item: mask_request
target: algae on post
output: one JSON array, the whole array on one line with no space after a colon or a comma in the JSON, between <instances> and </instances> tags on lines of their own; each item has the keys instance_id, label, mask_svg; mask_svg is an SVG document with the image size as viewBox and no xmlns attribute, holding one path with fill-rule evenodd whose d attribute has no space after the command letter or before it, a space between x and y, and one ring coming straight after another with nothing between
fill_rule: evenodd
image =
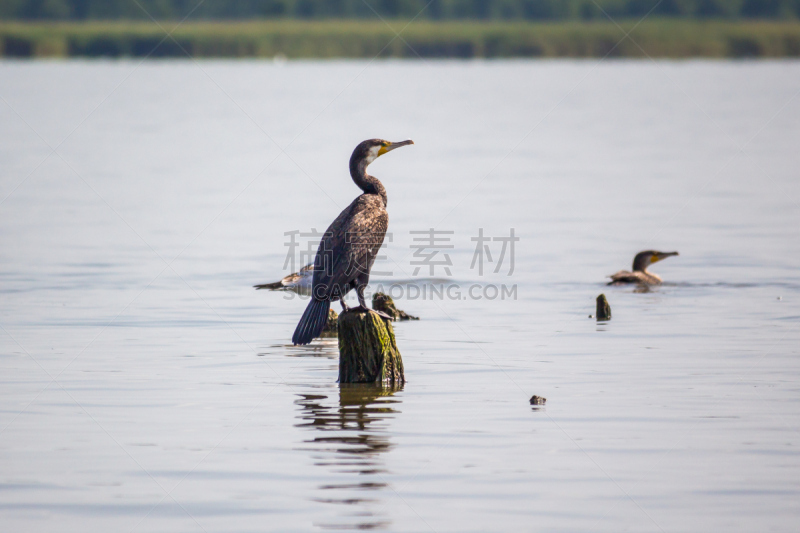
<instances>
[{"instance_id":1,"label":"algae on post","mask_svg":"<svg viewBox=\"0 0 800 533\"><path fill-rule=\"evenodd\" d=\"M338 328L340 358L339 363L339 383L369 383L402 384L404 380L403 363L399 352L391 323L372 311L346 311L339 315Z\"/></svg>"}]
</instances>

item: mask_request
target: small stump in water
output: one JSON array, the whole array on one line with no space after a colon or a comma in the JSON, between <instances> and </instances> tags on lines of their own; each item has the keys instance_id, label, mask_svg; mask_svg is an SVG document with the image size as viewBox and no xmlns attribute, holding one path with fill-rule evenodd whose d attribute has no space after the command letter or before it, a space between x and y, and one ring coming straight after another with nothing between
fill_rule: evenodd
<instances>
[{"instance_id":1,"label":"small stump in water","mask_svg":"<svg viewBox=\"0 0 800 533\"><path fill-rule=\"evenodd\" d=\"M339 315L338 322L339 352L339 383L379 383L391 385L398 385L404 383L404 375L402 359L397 346L391 323L373 311L346 311Z\"/></svg>"},{"instance_id":2,"label":"small stump in water","mask_svg":"<svg viewBox=\"0 0 800 533\"><path fill-rule=\"evenodd\" d=\"M391 297L384 293L378 292L373 295L372 301L372 305L375 310L383 312L392 317L392 321L417 320L420 318L409 315L405 312L397 309Z\"/></svg>"},{"instance_id":3,"label":"small stump in water","mask_svg":"<svg viewBox=\"0 0 800 533\"><path fill-rule=\"evenodd\" d=\"M338 332L338 315L333 309L329 309L327 322L322 331L321 337L336 337Z\"/></svg>"},{"instance_id":4,"label":"small stump in water","mask_svg":"<svg viewBox=\"0 0 800 533\"><path fill-rule=\"evenodd\" d=\"M609 320L611 319L611 311L609 303L605 295L600 293L596 300L596 318L598 321Z\"/></svg>"},{"instance_id":5,"label":"small stump in water","mask_svg":"<svg viewBox=\"0 0 800 533\"><path fill-rule=\"evenodd\" d=\"M529 403L532 405L545 405L546 403L546 398L540 396L534 395L530 398Z\"/></svg>"}]
</instances>

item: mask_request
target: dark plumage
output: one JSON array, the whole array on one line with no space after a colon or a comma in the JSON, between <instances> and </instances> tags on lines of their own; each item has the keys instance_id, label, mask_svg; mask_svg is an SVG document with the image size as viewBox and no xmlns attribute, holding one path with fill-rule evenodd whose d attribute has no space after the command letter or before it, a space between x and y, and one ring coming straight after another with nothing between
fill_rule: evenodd
<instances>
[{"instance_id":1,"label":"dark plumage","mask_svg":"<svg viewBox=\"0 0 800 533\"><path fill-rule=\"evenodd\" d=\"M364 192L342 211L326 231L320 243L314 262L312 288L312 298L295 331L292 340L293 344L307 344L320 335L326 321L330 302L340 299L343 309L348 310L343 298L351 289L356 289L360 308L367 309L363 293L368 283L370 270L383 241L388 227L387 198L386 190L378 179L365 173L367 166L378 157L396 148L412 144L411 140L394 143L378 139L372 139L360 143L355 149L350 160L350 173L353 180Z\"/></svg>"},{"instance_id":2,"label":"dark plumage","mask_svg":"<svg viewBox=\"0 0 800 533\"><path fill-rule=\"evenodd\" d=\"M647 267L651 264L671 256L677 256L679 252L664 252L650 250L639 252L634 258L631 272L623 270L609 276L612 280L608 285L613 285L627 283L635 283L647 285L657 285L662 283L662 279L656 274L647 271Z\"/></svg>"}]
</instances>

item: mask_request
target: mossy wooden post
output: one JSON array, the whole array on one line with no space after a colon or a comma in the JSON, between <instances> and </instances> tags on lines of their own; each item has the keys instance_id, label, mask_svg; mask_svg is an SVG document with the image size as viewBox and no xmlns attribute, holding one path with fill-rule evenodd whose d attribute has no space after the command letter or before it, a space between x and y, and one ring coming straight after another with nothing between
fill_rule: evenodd
<instances>
[{"instance_id":1,"label":"mossy wooden post","mask_svg":"<svg viewBox=\"0 0 800 533\"><path fill-rule=\"evenodd\" d=\"M339 352L339 383L377 383L396 385L404 383L404 375L402 359L397 346L391 323L373 311L346 311L339 315L338 324Z\"/></svg>"},{"instance_id":2,"label":"mossy wooden post","mask_svg":"<svg viewBox=\"0 0 800 533\"><path fill-rule=\"evenodd\" d=\"M338 315L333 309L329 309L327 322L324 327L320 336L323 337L336 337L338 333Z\"/></svg>"},{"instance_id":3,"label":"mossy wooden post","mask_svg":"<svg viewBox=\"0 0 800 533\"><path fill-rule=\"evenodd\" d=\"M600 294L596 300L596 319L600 321L611 320L611 309L607 299L604 294Z\"/></svg>"},{"instance_id":4,"label":"mossy wooden post","mask_svg":"<svg viewBox=\"0 0 800 533\"><path fill-rule=\"evenodd\" d=\"M413 320L419 320L419 318L408 314L402 310L398 310L392 298L384 293L378 292L373 295L372 302L372 306L374 310L383 312L392 317L392 320L396 321Z\"/></svg>"}]
</instances>

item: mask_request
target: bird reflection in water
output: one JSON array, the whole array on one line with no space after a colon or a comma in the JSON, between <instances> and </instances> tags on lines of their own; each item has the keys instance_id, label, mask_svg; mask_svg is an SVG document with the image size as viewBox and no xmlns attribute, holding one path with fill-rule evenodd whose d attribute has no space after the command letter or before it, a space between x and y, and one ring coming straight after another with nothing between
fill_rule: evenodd
<instances>
[{"instance_id":1,"label":"bird reflection in water","mask_svg":"<svg viewBox=\"0 0 800 533\"><path fill-rule=\"evenodd\" d=\"M301 422L295 426L317 432L313 438L304 441L304 450L309 451L316 465L327 468L342 481L320 485L320 495L314 501L345 506L348 510L335 522L314 524L323 529L337 530L360 529L384 529L391 523L381 513L383 505L378 497L380 491L388 487L381 475L387 471L380 455L394 447L388 436L389 422L399 412L396 408L401 400L393 395L402 387L391 388L372 384L341 384L339 388L339 405L327 405L328 395L303 394L294 402L302 408L298 416Z\"/></svg>"}]
</instances>

